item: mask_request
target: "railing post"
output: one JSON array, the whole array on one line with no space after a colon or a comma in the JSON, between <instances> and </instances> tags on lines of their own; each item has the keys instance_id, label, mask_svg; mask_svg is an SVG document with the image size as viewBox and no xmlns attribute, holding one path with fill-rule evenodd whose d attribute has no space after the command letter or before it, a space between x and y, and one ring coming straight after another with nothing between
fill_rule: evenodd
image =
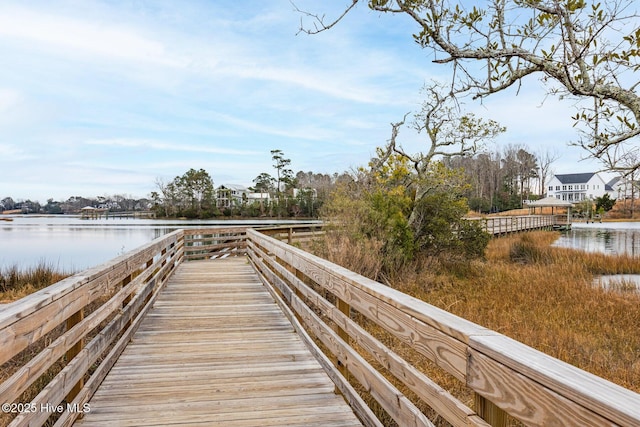
<instances>
[{"instance_id":1,"label":"railing post","mask_svg":"<svg viewBox=\"0 0 640 427\"><path fill-rule=\"evenodd\" d=\"M288 229L288 244L291 245L293 241L293 229L294 228L290 227Z\"/></svg>"},{"instance_id":2,"label":"railing post","mask_svg":"<svg viewBox=\"0 0 640 427\"><path fill-rule=\"evenodd\" d=\"M121 288L125 288L132 280L132 274L127 275L122 281L122 283ZM123 301L122 303L122 307L123 309L128 305L132 298L130 293ZM128 329L129 328L131 324L131 320L129 320L124 326L124 330Z\"/></svg>"},{"instance_id":3,"label":"railing post","mask_svg":"<svg viewBox=\"0 0 640 427\"><path fill-rule=\"evenodd\" d=\"M149 269L150 269L153 264L153 258L149 260L148 260L145 267L145 271ZM151 298L152 294L150 293L145 299L145 305ZM157 287L157 284L156 285Z\"/></svg>"},{"instance_id":4,"label":"railing post","mask_svg":"<svg viewBox=\"0 0 640 427\"><path fill-rule=\"evenodd\" d=\"M476 413L484 420L493 427L508 427L507 413L490 401L479 394L475 392L474 396Z\"/></svg>"},{"instance_id":5,"label":"railing post","mask_svg":"<svg viewBox=\"0 0 640 427\"><path fill-rule=\"evenodd\" d=\"M67 351L65 357L68 364L75 356L79 354L84 347L85 341L83 337L74 345ZM69 330L79 323L84 319L84 307L71 316L66 320L66 329ZM77 395L84 386L84 378L80 378L80 380L75 384L66 397L67 402L71 402Z\"/></svg>"},{"instance_id":6,"label":"railing post","mask_svg":"<svg viewBox=\"0 0 640 427\"><path fill-rule=\"evenodd\" d=\"M339 297L336 297L336 304L339 311L346 316L350 318L350 305ZM337 325L337 332L339 337L349 344L350 340L348 333L341 327ZM344 365L336 358L335 363L342 375L348 380L348 371L345 365Z\"/></svg>"}]
</instances>

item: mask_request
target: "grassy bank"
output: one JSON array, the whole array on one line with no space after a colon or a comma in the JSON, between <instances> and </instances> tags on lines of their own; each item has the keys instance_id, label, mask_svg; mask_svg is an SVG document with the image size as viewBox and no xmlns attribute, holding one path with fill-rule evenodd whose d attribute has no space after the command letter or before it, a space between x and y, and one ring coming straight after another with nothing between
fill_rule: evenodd
<instances>
[{"instance_id":1,"label":"grassy bank","mask_svg":"<svg viewBox=\"0 0 640 427\"><path fill-rule=\"evenodd\" d=\"M608 256L549 246L559 236L553 232L532 232L494 239L490 242L486 252L486 260L467 263L426 258L416 265L406 266L383 279L388 285L478 324L504 334L550 355L636 392L640 392L640 335L637 330L640 323L640 294L631 291L623 292L602 289L592 285L594 277L601 274L640 273L640 259L624 256ZM335 262L371 275L379 274L379 266L376 261L381 256L374 245L354 246L338 239L319 253ZM445 388L469 404L473 401L471 394L456 380L434 367L422 357L403 350L399 344L395 349ZM375 333L388 343L384 331L379 330Z\"/></svg>"},{"instance_id":2,"label":"grassy bank","mask_svg":"<svg viewBox=\"0 0 640 427\"><path fill-rule=\"evenodd\" d=\"M603 289L592 285L594 278L600 274L640 273L640 260L627 256L611 256L549 246L556 238L555 233L535 232L493 240L487 250L487 261L463 267L442 266L433 274L399 284L400 289L467 319L497 331L560 359L640 393L640 335L637 328L640 323L640 294L633 292L621 292Z\"/></svg>"},{"instance_id":3,"label":"grassy bank","mask_svg":"<svg viewBox=\"0 0 640 427\"><path fill-rule=\"evenodd\" d=\"M4 268L0 268L0 303L6 303L14 301L48 286L69 276L71 273L63 271L44 261L32 267L21 268L16 265Z\"/></svg>"}]
</instances>

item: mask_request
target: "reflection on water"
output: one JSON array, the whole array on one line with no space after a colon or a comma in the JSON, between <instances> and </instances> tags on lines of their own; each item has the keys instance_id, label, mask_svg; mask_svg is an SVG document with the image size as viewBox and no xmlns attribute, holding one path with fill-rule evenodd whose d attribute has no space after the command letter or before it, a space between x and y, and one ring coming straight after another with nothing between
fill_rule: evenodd
<instances>
[{"instance_id":1,"label":"reflection on water","mask_svg":"<svg viewBox=\"0 0 640 427\"><path fill-rule=\"evenodd\" d=\"M629 254L635 257L640 257L640 223L602 223L590 224L578 223L573 225L571 230L562 233L561 237L554 244L554 246L571 248L583 250L587 252L597 252L614 255L621 254Z\"/></svg>"},{"instance_id":2,"label":"reflection on water","mask_svg":"<svg viewBox=\"0 0 640 427\"><path fill-rule=\"evenodd\" d=\"M594 285L621 292L636 292L640 293L640 275L636 274L619 274L615 275L604 275L599 277L594 280Z\"/></svg>"},{"instance_id":3,"label":"reflection on water","mask_svg":"<svg viewBox=\"0 0 640 427\"><path fill-rule=\"evenodd\" d=\"M79 271L108 261L117 256L133 250L154 239L179 228L211 226L223 227L241 225L266 225L276 223L295 223L300 221L252 220L197 220L193 221L181 220L119 219L99 219L83 220L77 217L61 215L57 216L19 216L11 216L12 222L0 221L0 268L12 266L29 267L44 262L65 271Z\"/></svg>"}]
</instances>

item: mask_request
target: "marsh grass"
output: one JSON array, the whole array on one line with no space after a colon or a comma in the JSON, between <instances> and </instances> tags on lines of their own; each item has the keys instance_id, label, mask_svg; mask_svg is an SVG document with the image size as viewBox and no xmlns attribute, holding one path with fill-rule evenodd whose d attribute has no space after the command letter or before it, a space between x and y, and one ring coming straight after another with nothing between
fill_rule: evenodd
<instances>
[{"instance_id":1,"label":"marsh grass","mask_svg":"<svg viewBox=\"0 0 640 427\"><path fill-rule=\"evenodd\" d=\"M640 321L640 295L623 294L592 285L595 276L605 274L640 273L640 260L629 256L613 256L550 246L558 235L548 232L533 232L492 240L488 248L486 261L472 264L471 268L465 267L467 277L452 280L450 271L438 270L439 284L426 280L413 287L414 296L474 322L504 334L555 357L637 392L640 388L640 334L636 331ZM408 289L405 284L398 283L399 290Z\"/></svg>"},{"instance_id":2,"label":"marsh grass","mask_svg":"<svg viewBox=\"0 0 640 427\"><path fill-rule=\"evenodd\" d=\"M36 266L21 268L16 265L0 268L0 303L6 303L14 301L48 286L61 280L71 275L72 273L64 271L45 261L40 261Z\"/></svg>"},{"instance_id":3,"label":"marsh grass","mask_svg":"<svg viewBox=\"0 0 640 427\"><path fill-rule=\"evenodd\" d=\"M557 232L539 231L492 239L485 253L485 260L466 262L425 257L411 265L406 265L387 275L387 284L403 292L478 324L501 333L550 355L636 392L640 392L640 294L623 293L593 285L594 277L605 274L640 273L640 260L629 256L612 256L550 246L558 237ZM464 403L471 405L474 396L456 380L424 358L390 338L384 339L386 332L374 327L374 334ZM348 242L343 241L340 246L320 253L332 261L359 272L370 272L374 261L383 256L380 252L356 250L353 257Z\"/></svg>"}]
</instances>

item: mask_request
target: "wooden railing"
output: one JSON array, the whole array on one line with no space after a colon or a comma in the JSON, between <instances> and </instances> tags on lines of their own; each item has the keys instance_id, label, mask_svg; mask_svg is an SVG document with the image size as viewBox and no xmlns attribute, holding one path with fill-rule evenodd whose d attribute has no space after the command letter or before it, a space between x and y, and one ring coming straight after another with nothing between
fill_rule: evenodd
<instances>
[{"instance_id":1,"label":"wooden railing","mask_svg":"<svg viewBox=\"0 0 640 427\"><path fill-rule=\"evenodd\" d=\"M611 426L640 426L640 395L549 356L500 334L477 325L296 248L252 230L247 230L248 254L267 286L274 286L295 315L290 319L295 323L297 317L334 358L338 367L332 374L348 401L356 403L356 411L368 425L379 425L378 420L360 402L346 378L354 379L398 424L404 426L433 425L418 407L425 404L454 426L506 425L505 412L529 426ZM405 346L417 352L459 380L477 395L475 409L467 407L368 331L367 322L382 328ZM393 383L397 382L414 394L414 400ZM386 376L373 365L383 366Z\"/></svg>"},{"instance_id":2,"label":"wooden railing","mask_svg":"<svg viewBox=\"0 0 640 427\"><path fill-rule=\"evenodd\" d=\"M480 221L484 230L491 235L495 236L517 232L541 229L551 229L555 226L562 224L566 224L566 216L548 215L526 215L524 216L502 216L475 218L468 218L469 221Z\"/></svg>"},{"instance_id":3,"label":"wooden railing","mask_svg":"<svg viewBox=\"0 0 640 427\"><path fill-rule=\"evenodd\" d=\"M254 229L232 228L178 230L103 265L85 271L0 309L0 362L5 372L11 371L0 385L0 403L10 404L0 420L1 425L71 425L122 352L172 271L182 260L210 258L246 252L264 282L323 365L339 389L366 425L381 425L377 412L364 402L370 398L399 425L433 425L420 408L428 406L453 426L505 425L505 412L527 425L640 425L640 395L562 362L515 341L310 254ZM371 326L385 330L389 337L445 370L477 396L473 409L454 397L402 356L373 335ZM294 227L278 237L295 243L297 231ZM28 395L33 387L38 389L36 397ZM302 230L304 240L312 230Z\"/></svg>"},{"instance_id":4,"label":"wooden railing","mask_svg":"<svg viewBox=\"0 0 640 427\"><path fill-rule=\"evenodd\" d=\"M209 228L187 229L183 230L184 240L184 256L186 260L211 259L230 255L236 253L244 253L246 246L246 227L225 227L223 228Z\"/></svg>"},{"instance_id":5,"label":"wooden railing","mask_svg":"<svg viewBox=\"0 0 640 427\"><path fill-rule=\"evenodd\" d=\"M48 422L57 426L70 425L86 408L86 404L124 349L168 277L182 260L183 242L183 231L176 231L102 265L84 271L6 306L0 310L0 364L7 376L0 385L0 401L3 405L0 414L0 425L23 426L38 426Z\"/></svg>"},{"instance_id":6,"label":"wooden railing","mask_svg":"<svg viewBox=\"0 0 640 427\"><path fill-rule=\"evenodd\" d=\"M305 243L322 236L325 233L322 224L290 224L292 225L281 226L263 227L256 229L261 232L261 233L290 244Z\"/></svg>"}]
</instances>

